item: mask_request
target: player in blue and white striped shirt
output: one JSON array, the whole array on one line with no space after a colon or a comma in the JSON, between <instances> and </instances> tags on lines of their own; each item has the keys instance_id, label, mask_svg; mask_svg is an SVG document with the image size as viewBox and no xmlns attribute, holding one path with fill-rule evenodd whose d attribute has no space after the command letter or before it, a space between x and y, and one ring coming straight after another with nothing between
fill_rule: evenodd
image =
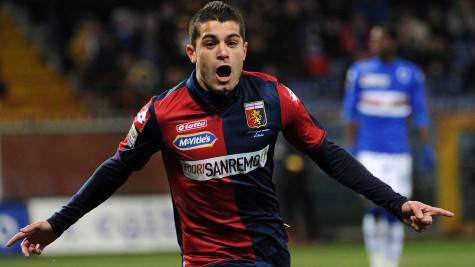
<instances>
[{"instance_id":1,"label":"player in blue and white striped shirt","mask_svg":"<svg viewBox=\"0 0 475 267\"><path fill-rule=\"evenodd\" d=\"M419 136L424 145L424 160L428 165L433 166L434 158L432 149L429 144L428 127L430 120L427 110L424 85L424 74L417 65L397 57L396 33L389 27L376 26L371 29L369 45L370 51L376 56L355 63L348 69L343 110L343 117L347 127L348 139L357 158L364 165L375 175L391 186L395 191L406 196L410 197L412 192L412 159L410 152L407 124L407 118L411 115L413 123L418 130ZM370 259L371 267L398 267L404 236L403 225L394 216L375 206L369 206L363 220L363 231L368 255Z\"/></svg>"}]
</instances>

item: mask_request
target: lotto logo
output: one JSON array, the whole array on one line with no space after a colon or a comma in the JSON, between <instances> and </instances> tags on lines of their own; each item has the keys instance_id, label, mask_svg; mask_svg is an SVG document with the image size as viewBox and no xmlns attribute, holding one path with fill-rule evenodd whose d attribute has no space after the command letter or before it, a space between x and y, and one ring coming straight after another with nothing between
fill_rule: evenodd
<instances>
[{"instance_id":1,"label":"lotto logo","mask_svg":"<svg viewBox=\"0 0 475 267\"><path fill-rule=\"evenodd\" d=\"M195 121L176 125L176 129L178 133L181 132L183 132L195 129L203 128L207 126L207 121L205 120L198 120L200 121Z\"/></svg>"}]
</instances>

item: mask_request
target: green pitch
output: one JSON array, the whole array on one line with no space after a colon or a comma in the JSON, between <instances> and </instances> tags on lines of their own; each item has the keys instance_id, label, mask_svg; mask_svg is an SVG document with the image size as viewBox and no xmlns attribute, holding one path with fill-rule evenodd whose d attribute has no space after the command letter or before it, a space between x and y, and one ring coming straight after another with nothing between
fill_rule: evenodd
<instances>
[{"instance_id":1,"label":"green pitch","mask_svg":"<svg viewBox=\"0 0 475 267\"><path fill-rule=\"evenodd\" d=\"M180 267L180 259L178 253L155 253L157 254L123 255L83 256L55 257L33 257L26 259L18 257L10 258L0 258L0 266L11 267L21 267L25 266L44 267L145 267ZM438 267L473 267L475 262L475 240L460 241L448 240L441 241L415 241L407 242L405 247L401 265L400 267L419 267L423 266ZM332 244L311 246L295 246L291 247L292 259L292 267L368 267L363 245L360 243L345 244L339 243Z\"/></svg>"}]
</instances>

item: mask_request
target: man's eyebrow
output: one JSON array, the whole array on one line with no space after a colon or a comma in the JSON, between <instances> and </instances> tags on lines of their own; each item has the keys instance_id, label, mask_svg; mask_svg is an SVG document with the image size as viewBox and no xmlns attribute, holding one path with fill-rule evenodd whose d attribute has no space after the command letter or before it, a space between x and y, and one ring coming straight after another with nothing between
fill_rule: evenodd
<instances>
[{"instance_id":1,"label":"man's eyebrow","mask_svg":"<svg viewBox=\"0 0 475 267\"><path fill-rule=\"evenodd\" d=\"M209 33L206 34L205 33L201 39L202 39L202 40L207 38L216 39L217 39L217 36L213 34Z\"/></svg>"},{"instance_id":2,"label":"man's eyebrow","mask_svg":"<svg viewBox=\"0 0 475 267\"><path fill-rule=\"evenodd\" d=\"M205 33L201 39L202 39L202 40L207 38L218 39L218 37L214 34L210 33L206 33L206 35ZM233 33L231 34L227 36L226 35L226 39L235 38L235 37L240 38L241 36L242 35L235 33Z\"/></svg>"},{"instance_id":3,"label":"man's eyebrow","mask_svg":"<svg viewBox=\"0 0 475 267\"><path fill-rule=\"evenodd\" d=\"M226 39L235 38L235 37L239 38L242 36L240 34L235 33L228 35L226 38Z\"/></svg>"}]
</instances>

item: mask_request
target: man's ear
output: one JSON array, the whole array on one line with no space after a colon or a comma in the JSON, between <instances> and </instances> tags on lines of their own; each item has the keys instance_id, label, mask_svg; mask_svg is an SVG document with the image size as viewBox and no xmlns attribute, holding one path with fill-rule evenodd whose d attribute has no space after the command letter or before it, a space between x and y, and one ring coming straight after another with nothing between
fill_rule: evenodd
<instances>
[{"instance_id":1,"label":"man's ear","mask_svg":"<svg viewBox=\"0 0 475 267\"><path fill-rule=\"evenodd\" d=\"M248 42L244 42L243 47L243 52L244 58L243 56L243 61L245 61L247 53L248 46Z\"/></svg>"},{"instance_id":2,"label":"man's ear","mask_svg":"<svg viewBox=\"0 0 475 267\"><path fill-rule=\"evenodd\" d=\"M186 53L191 63L195 64L196 62L196 51L193 45L189 44L187 44L186 49Z\"/></svg>"}]
</instances>

